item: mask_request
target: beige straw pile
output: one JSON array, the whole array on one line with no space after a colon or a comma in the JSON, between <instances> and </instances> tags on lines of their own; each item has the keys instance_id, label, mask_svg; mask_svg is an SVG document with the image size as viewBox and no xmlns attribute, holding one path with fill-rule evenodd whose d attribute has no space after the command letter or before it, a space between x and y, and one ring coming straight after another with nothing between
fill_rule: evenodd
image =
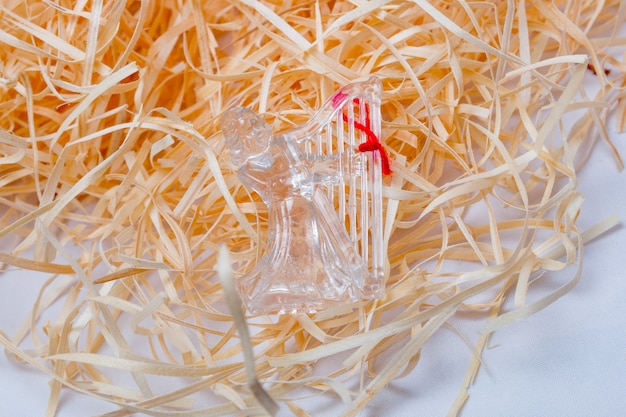
<instances>
[{"instance_id":1,"label":"beige straw pile","mask_svg":"<svg viewBox=\"0 0 626 417\"><path fill-rule=\"evenodd\" d=\"M611 146L605 122L610 111L616 113L620 131L625 127L623 24L626 8L621 0L397 1L384 0L226 1L177 0L7 1L0 6L0 256L3 268L46 272L49 277L17 334L0 333L0 341L11 358L49 373L52 381L47 417L56 415L62 390L68 388L116 404L120 410L106 415L192 416L255 415L265 412L250 389L238 331L225 302L223 289L216 271L218 246L225 243L233 260L235 278L254 266L263 253L267 229L267 210L259 198L241 185L225 148L219 125L221 112L234 105L246 105L261 113L277 132L307 120L335 90L346 83L376 75L383 81L383 142L391 158L393 174L385 177L384 239L388 249L387 291L383 299L354 306L342 306L312 315L248 317L259 380L276 403L298 416L307 416L297 397L320 394L345 403L344 416L356 416L392 379L415 371L421 349L449 319L469 312L486 326L474 349L480 352L492 330L539 310L567 292L579 280L582 244L616 224L612 218L583 234L575 225L582 199L576 188L576 171L593 145ZM559 271L566 272L562 287L537 299L526 299L528 287ZM456 415L466 397L467 381L450 411ZM477 373L478 358L469 363L467 382ZM394 361L374 361L393 347ZM505 297L514 298L515 310L502 310Z\"/></svg>"}]
</instances>

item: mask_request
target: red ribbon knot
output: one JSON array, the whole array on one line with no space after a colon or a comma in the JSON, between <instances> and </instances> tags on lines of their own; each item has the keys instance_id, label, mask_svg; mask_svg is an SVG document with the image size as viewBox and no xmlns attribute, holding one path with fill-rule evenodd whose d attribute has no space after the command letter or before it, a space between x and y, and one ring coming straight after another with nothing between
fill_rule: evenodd
<instances>
[{"instance_id":1,"label":"red ribbon knot","mask_svg":"<svg viewBox=\"0 0 626 417\"><path fill-rule=\"evenodd\" d=\"M366 103L365 110L365 119L366 123L365 125L355 120L351 121L356 129L362 132L366 135L366 142L361 143L358 147L359 152L378 152L380 156L382 165L382 172L384 175L388 175L392 173L388 154L378 138L371 129L371 124L369 112L369 108ZM343 119L346 123L350 123L348 116L344 113L342 113ZM358 104L360 99L356 98L353 101Z\"/></svg>"}]
</instances>

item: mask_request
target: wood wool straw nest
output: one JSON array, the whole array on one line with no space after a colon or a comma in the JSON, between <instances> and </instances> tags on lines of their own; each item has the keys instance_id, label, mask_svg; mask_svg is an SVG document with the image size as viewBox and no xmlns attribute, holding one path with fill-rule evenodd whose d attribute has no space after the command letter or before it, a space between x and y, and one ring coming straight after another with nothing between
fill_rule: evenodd
<instances>
[{"instance_id":1,"label":"wood wool straw nest","mask_svg":"<svg viewBox=\"0 0 626 417\"><path fill-rule=\"evenodd\" d=\"M383 142L392 160L393 175L385 177L384 237L388 252L387 289L384 299L310 314L249 318L257 372L269 395L295 415L308 416L296 397L334 392L346 403L343 416L355 416L391 381L416 369L421 349L438 329L469 312L486 327L473 349L479 354L494 330L543 308L573 287L579 278L581 244L616 224L611 218L582 234L575 225L583 197L576 190L576 171L596 141L612 147L604 124L610 111L616 113L619 131L625 129L624 65L624 39L619 37L626 11L620 0L527 0L490 2L442 1L279 1L95 0L91 2L7 0L0 7L0 227L2 267L44 272L49 276L17 334L0 333L0 341L11 359L29 364L50 375L52 383L47 415L56 415L62 387L107 400L120 408L109 417L134 414L191 416L254 415L266 412L251 392L238 331L224 301L224 293L216 272L218 245L227 245L238 276L251 268L262 255L267 226L266 207L241 185L225 149L218 121L224 109L244 104L261 113L277 132L303 122L341 85L376 74L383 82ZM527 300L528 286L560 271L566 272L561 288ZM450 412L457 415L468 393L465 381ZM479 358L469 363L466 382L478 372ZM583 88L583 78L598 84L592 95ZM503 309L505 297L514 298L514 308ZM393 361L375 360L393 350ZM322 374L315 364L329 358ZM157 392L155 379L168 383Z\"/></svg>"}]
</instances>

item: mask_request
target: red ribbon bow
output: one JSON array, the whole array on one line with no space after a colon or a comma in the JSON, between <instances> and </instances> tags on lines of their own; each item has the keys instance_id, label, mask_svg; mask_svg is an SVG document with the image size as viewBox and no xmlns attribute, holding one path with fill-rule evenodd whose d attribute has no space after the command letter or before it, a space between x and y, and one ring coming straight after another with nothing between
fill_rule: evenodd
<instances>
[{"instance_id":1,"label":"red ribbon bow","mask_svg":"<svg viewBox=\"0 0 626 417\"><path fill-rule=\"evenodd\" d=\"M371 129L371 123L370 119L369 108L366 103L365 110L365 119L366 123L365 125L355 120L351 121L356 129L366 134L366 142L361 143L358 147L359 152L378 152L380 156L382 165L382 172L384 175L388 175L392 173L390 166L389 158L386 150L381 143L378 138ZM346 123L350 123L346 114L342 112L343 119ZM360 99L355 98L354 102L358 104Z\"/></svg>"}]
</instances>

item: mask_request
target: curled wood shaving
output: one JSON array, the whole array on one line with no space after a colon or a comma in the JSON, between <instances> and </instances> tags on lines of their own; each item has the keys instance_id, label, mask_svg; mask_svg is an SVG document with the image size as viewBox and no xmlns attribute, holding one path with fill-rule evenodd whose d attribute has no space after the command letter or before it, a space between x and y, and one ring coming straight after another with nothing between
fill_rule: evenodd
<instances>
[{"instance_id":1,"label":"curled wood shaving","mask_svg":"<svg viewBox=\"0 0 626 417\"><path fill-rule=\"evenodd\" d=\"M259 383L254 363L254 356L248 328L245 319L243 308L243 304L237 292L235 284L232 276L231 261L226 246L221 246L218 259L218 273L223 288L227 303L235 324L240 335L242 352L246 366L246 371L249 385L253 394L266 411L274 417L278 411L279 406L267 393Z\"/></svg>"},{"instance_id":2,"label":"curled wood shaving","mask_svg":"<svg viewBox=\"0 0 626 417\"><path fill-rule=\"evenodd\" d=\"M417 371L421 349L441 327L470 311L485 327L473 350L479 353L494 330L538 311L565 294L580 280L583 243L616 225L620 219L605 219L585 234L576 227L583 198L576 189L578 168L595 144L612 150L618 168L624 166L607 133L608 114L615 112L618 130L625 130L623 25L626 9L620 1L538 0L497 2L435 1L319 1L199 0L61 2L48 0L0 4L0 265L47 274L50 278L36 291L36 302L14 336L0 332L0 341L9 357L46 373L52 380L47 417L58 414L61 392L66 388L110 402L118 409L107 416L144 415L217 416L231 414L254 415L274 410L273 400L298 415L309 415L297 397L332 394L345 405L344 416L356 415L395 378ZM383 299L357 305L343 305L309 316L247 317L254 360L239 334L246 328L225 306L224 289L216 272L220 244L230 251L236 278L252 268L263 253L267 227L266 206L241 185L226 153L219 126L220 113L234 105L246 105L262 112L277 133L305 121L342 84L376 75L383 81L383 140L392 160L393 175L386 179L384 237L388 255L386 295ZM474 356L449 415L458 415L481 360ZM529 289L548 276L562 276L562 286L553 292L532 297ZM376 361L393 347L398 357L390 362ZM263 383L268 391L250 391L249 381ZM504 308L506 296L514 297L515 309ZM349 389L354 378L360 381L359 393Z\"/></svg>"}]
</instances>

